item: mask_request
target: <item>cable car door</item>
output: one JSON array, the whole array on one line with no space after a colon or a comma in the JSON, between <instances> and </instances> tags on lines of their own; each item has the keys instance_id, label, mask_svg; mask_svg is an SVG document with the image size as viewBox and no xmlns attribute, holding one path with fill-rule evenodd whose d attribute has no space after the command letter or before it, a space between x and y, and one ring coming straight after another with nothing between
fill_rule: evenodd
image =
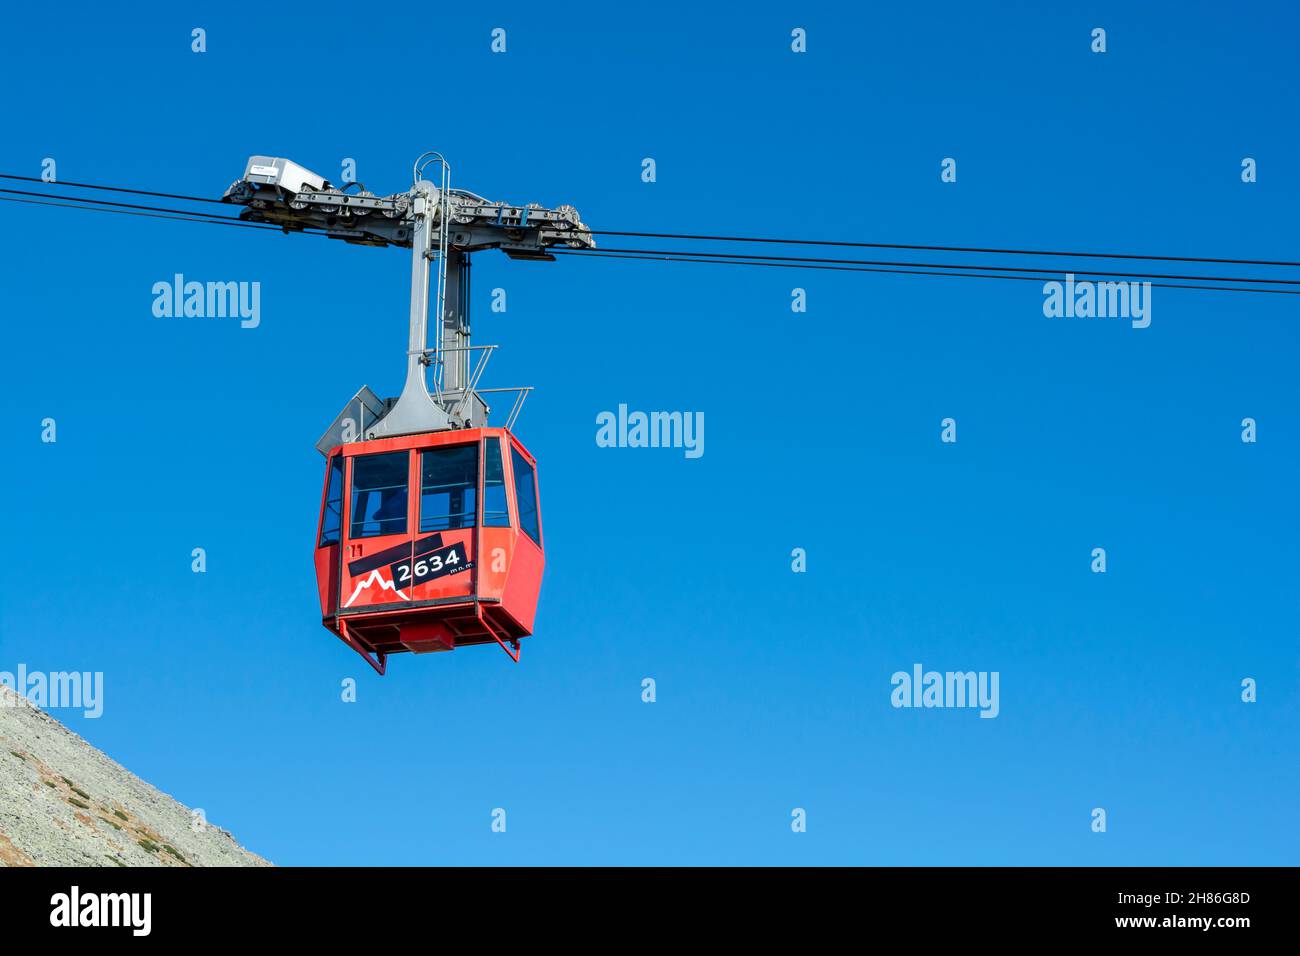
<instances>
[{"instance_id":1,"label":"cable car door","mask_svg":"<svg viewBox=\"0 0 1300 956\"><path fill-rule=\"evenodd\" d=\"M476 545L480 491L479 469L480 445L476 435L473 442L443 443L415 450L414 486L417 490L414 543L409 575L403 569L399 574L404 584L409 580L415 602L454 603L471 599L474 586L474 574L467 573L472 568Z\"/></svg>"}]
</instances>

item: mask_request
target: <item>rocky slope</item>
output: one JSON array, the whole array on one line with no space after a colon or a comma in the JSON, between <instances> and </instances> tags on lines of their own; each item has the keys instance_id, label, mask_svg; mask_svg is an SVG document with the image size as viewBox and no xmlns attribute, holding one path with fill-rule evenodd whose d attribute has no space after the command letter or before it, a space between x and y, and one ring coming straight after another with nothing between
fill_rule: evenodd
<instances>
[{"instance_id":1,"label":"rocky slope","mask_svg":"<svg viewBox=\"0 0 1300 956\"><path fill-rule=\"evenodd\" d=\"M209 823L196 823L192 811L131 773L5 686L0 684L0 866L266 866L272 864L240 847L229 833Z\"/></svg>"}]
</instances>

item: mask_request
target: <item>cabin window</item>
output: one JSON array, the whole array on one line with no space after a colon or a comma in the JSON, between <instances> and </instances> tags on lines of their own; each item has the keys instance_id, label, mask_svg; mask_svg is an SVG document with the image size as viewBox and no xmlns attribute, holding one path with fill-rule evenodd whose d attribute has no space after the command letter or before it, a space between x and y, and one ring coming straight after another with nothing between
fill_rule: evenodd
<instances>
[{"instance_id":1,"label":"cabin window","mask_svg":"<svg viewBox=\"0 0 1300 956\"><path fill-rule=\"evenodd\" d=\"M420 532L463 529L475 526L478 459L479 445L449 445L421 451L421 495Z\"/></svg>"},{"instance_id":2,"label":"cabin window","mask_svg":"<svg viewBox=\"0 0 1300 956\"><path fill-rule=\"evenodd\" d=\"M540 546L540 524L537 500L537 493L534 468L513 445L511 449L520 525L530 538Z\"/></svg>"},{"instance_id":3,"label":"cabin window","mask_svg":"<svg viewBox=\"0 0 1300 956\"><path fill-rule=\"evenodd\" d=\"M330 461L328 467L329 474L318 548L339 543L342 518L341 514L343 487L343 477L344 461L342 455L335 455Z\"/></svg>"},{"instance_id":4,"label":"cabin window","mask_svg":"<svg viewBox=\"0 0 1300 956\"><path fill-rule=\"evenodd\" d=\"M501 454L500 440L496 438L488 438L485 442L484 505L484 526L489 527L510 527L510 520L507 493Z\"/></svg>"},{"instance_id":5,"label":"cabin window","mask_svg":"<svg viewBox=\"0 0 1300 956\"><path fill-rule=\"evenodd\" d=\"M357 538L405 533L407 528L408 482L409 452L402 451L390 453L360 456L353 459L353 468L350 537Z\"/></svg>"}]
</instances>

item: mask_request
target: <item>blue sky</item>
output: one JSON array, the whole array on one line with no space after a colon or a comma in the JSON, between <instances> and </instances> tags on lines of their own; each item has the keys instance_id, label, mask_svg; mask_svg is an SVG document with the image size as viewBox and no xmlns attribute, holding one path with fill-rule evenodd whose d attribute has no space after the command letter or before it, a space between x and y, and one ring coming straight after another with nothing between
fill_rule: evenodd
<instances>
[{"instance_id":1,"label":"blue sky","mask_svg":"<svg viewBox=\"0 0 1300 956\"><path fill-rule=\"evenodd\" d=\"M537 626L518 667L489 647L394 661L383 679L320 627L311 556L324 465L312 444L360 384L396 395L404 367L408 254L306 238L2 203L3 371L7 572L0 581L0 669L103 671L104 717L55 714L126 766L280 864L1290 864L1297 863L1298 401L1294 299L1155 289L1152 325L1044 319L1038 284L608 261L475 259L476 341L501 343L486 385L537 385L516 431L539 460L548 562ZM255 153L285 156L335 179L346 156L376 193L404 189L416 154L436 147L452 160L456 184L498 200L576 205L593 228L1295 259L1296 13L1278 3L1232 12L1211 4L754 5L743 15L682 4L367 8L321 3L310 17L155 4L129 16L94 7L57 22L31 6L14 8L0 46L0 78L7 93L0 171L34 176L51 156L62 179L219 196ZM262 283L262 324L153 317L151 286L179 272L192 279ZM1000 715L890 707L891 673L925 668L1000 672ZM618 406L705 412L707 452L597 448L595 416ZM487 311L492 288L508 290L506 314ZM790 52L791 28L807 29L808 53ZM1242 157L1258 160L1259 182L1241 183ZM957 419L957 444L939 442L942 418ZM1092 548L1107 549L1107 574L1089 572ZM42 418L58 420L57 444L40 442ZM507 29L507 53L489 52L492 28ZM1089 52L1092 28L1107 29L1107 53ZM942 158L958 160L957 183L939 181ZM1242 417L1258 420L1258 442L1240 441ZM190 572L192 548L208 551L207 574ZM207 53L189 51L194 26L207 29ZM1090 832L1092 808L1107 809L1107 833ZM793 287L807 289L808 312L791 313ZM792 548L807 549L807 573L791 573ZM1258 703L1239 700L1244 677L1258 681ZM490 832L494 807L508 810L507 833ZM658 701L641 703L642 678L657 680ZM790 831L793 807L807 810L807 833ZM640 181L642 158L656 159L657 183ZM358 702L339 701L346 677L358 680Z\"/></svg>"}]
</instances>

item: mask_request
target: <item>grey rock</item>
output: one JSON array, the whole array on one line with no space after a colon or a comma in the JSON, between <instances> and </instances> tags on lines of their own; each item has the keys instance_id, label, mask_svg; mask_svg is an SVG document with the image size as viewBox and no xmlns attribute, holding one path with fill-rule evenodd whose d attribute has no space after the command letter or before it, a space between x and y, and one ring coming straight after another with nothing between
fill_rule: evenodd
<instances>
[{"instance_id":1,"label":"grey rock","mask_svg":"<svg viewBox=\"0 0 1300 956\"><path fill-rule=\"evenodd\" d=\"M198 820L191 810L136 776L11 689L0 684L0 866L271 866L268 861L242 848L226 830Z\"/></svg>"}]
</instances>

